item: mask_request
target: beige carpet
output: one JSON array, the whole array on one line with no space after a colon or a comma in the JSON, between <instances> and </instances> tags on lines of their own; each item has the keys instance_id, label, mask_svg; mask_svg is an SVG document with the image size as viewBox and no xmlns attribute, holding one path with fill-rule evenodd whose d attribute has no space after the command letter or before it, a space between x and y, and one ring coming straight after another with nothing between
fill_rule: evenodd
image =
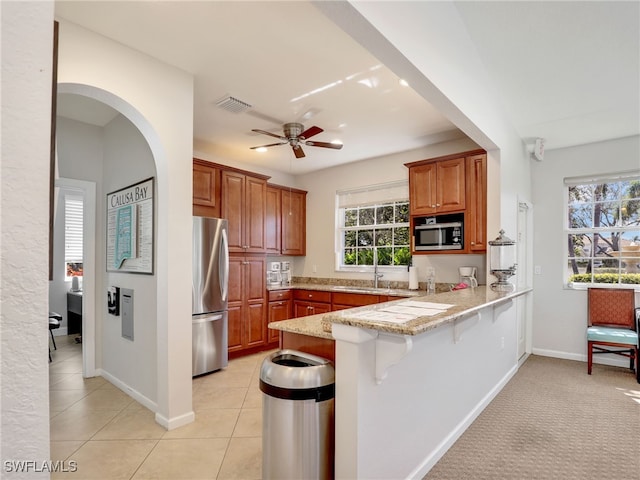
<instances>
[{"instance_id":1,"label":"beige carpet","mask_svg":"<svg viewBox=\"0 0 640 480\"><path fill-rule=\"evenodd\" d=\"M424 478L430 480L496 479L627 480L640 480L640 386L629 369L594 364L592 375L588 376L586 363L535 356L531 356L502 391Z\"/></svg>"}]
</instances>

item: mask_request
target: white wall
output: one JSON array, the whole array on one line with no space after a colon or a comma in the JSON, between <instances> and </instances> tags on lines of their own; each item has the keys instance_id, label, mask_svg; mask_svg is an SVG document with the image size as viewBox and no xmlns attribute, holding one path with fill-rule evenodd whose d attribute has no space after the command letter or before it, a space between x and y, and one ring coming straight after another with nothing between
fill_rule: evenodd
<instances>
[{"instance_id":1,"label":"white wall","mask_svg":"<svg viewBox=\"0 0 640 480\"><path fill-rule=\"evenodd\" d=\"M57 117L56 124L58 177L88 181L96 183L96 195L102 196L101 182L102 174L103 142L103 128L61 117ZM60 331L54 331L54 334L65 334L67 326L66 319L66 294L72 283L65 280L64 251L64 191L58 189L59 193L54 231L54 277L49 287L49 295L50 309L64 316ZM94 216L100 212L89 212Z\"/></svg>"},{"instance_id":2,"label":"white wall","mask_svg":"<svg viewBox=\"0 0 640 480\"><path fill-rule=\"evenodd\" d=\"M48 333L48 296L49 162L53 28L53 4L49 2L1 2L2 85L1 108L1 156L0 175L2 182L0 201L0 375L0 454L4 474L7 461L31 460L40 462L49 458ZM5 473L15 479L49 478L49 473L22 472Z\"/></svg>"},{"instance_id":3,"label":"white wall","mask_svg":"<svg viewBox=\"0 0 640 480\"><path fill-rule=\"evenodd\" d=\"M574 147L547 151L543 162L533 163L532 174L535 207L533 216L536 227L534 239L534 265L540 266L542 274L534 276L534 297L533 352L539 354L586 361L586 342L585 335L587 310L586 291L565 289L563 271L567 243L564 231L566 199L563 178L568 177L640 169L640 136L636 136ZM636 293L636 304L640 306L640 293ZM594 361L604 361L605 357L598 355ZM621 357L619 364L628 365Z\"/></svg>"},{"instance_id":4,"label":"white wall","mask_svg":"<svg viewBox=\"0 0 640 480\"><path fill-rule=\"evenodd\" d=\"M403 164L430 158L477 149L477 145L469 139L460 139L390 156L381 157L330 168L299 176L298 181L299 187L308 191L307 200L307 256L294 259L294 275L308 277L331 278L344 278L364 280L372 280L372 273L341 272L335 271L335 230L336 226L335 211L335 198L337 190L348 189L408 179L408 168ZM437 282L457 282L458 277L457 266L474 265L480 267L480 271L484 270L484 255L417 255L412 258L421 272L426 273L426 266L433 266L436 270ZM391 271L380 268L383 274L382 285L387 281L408 281L408 272L404 269ZM426 278L419 278L423 283Z\"/></svg>"},{"instance_id":5,"label":"white wall","mask_svg":"<svg viewBox=\"0 0 640 480\"><path fill-rule=\"evenodd\" d=\"M156 378L157 421L168 428L173 428L193 420L191 400L191 312L190 285L182 280L190 277L191 264L183 260L191 256L191 215L193 87L192 76L111 40L60 19L60 51L58 76L60 92L80 94L103 102L119 111L132 122L144 137L152 153L156 167L156 185L155 208L157 213L156 258L156 316L157 320L156 351L156 369L143 372Z\"/></svg>"},{"instance_id":6,"label":"white wall","mask_svg":"<svg viewBox=\"0 0 640 480\"><path fill-rule=\"evenodd\" d=\"M103 277L102 288L98 290L97 295L99 305L97 315L101 319L102 371L117 380L152 402L157 402L157 294L156 279L154 275L131 274L106 271L106 224L105 213L107 209L106 198L107 194L151 177L155 177L154 159L147 143L135 126L122 115L118 116L104 128L104 157L102 169L103 177L102 188L105 193L98 200L99 220L97 231L98 272ZM134 294L134 341L123 338L121 334L122 318L107 314L107 300L106 289L111 286L132 289ZM154 219L155 238L157 238L157 220ZM149 405L148 401L141 403Z\"/></svg>"}]
</instances>

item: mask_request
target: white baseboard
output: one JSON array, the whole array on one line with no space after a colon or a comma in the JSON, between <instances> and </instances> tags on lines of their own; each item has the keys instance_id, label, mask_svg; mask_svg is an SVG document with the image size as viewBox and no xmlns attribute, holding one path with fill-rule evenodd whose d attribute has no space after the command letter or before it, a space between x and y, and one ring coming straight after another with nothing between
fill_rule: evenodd
<instances>
[{"instance_id":1,"label":"white baseboard","mask_svg":"<svg viewBox=\"0 0 640 480\"><path fill-rule=\"evenodd\" d=\"M510 369L507 373L480 401L472 410L445 438L407 477L407 479L423 478L435 465L440 459L491 402L515 374L518 369L517 365Z\"/></svg>"},{"instance_id":2,"label":"white baseboard","mask_svg":"<svg viewBox=\"0 0 640 480\"><path fill-rule=\"evenodd\" d=\"M96 373L104 378L118 388L144 406L153 412L156 412L157 408L157 404L128 385L112 375L105 371L101 369L97 369Z\"/></svg>"},{"instance_id":3,"label":"white baseboard","mask_svg":"<svg viewBox=\"0 0 640 480\"><path fill-rule=\"evenodd\" d=\"M587 361L587 354L579 354L567 352L543 349L533 349L532 353L535 355L578 361L586 363ZM599 364L629 368L629 360L619 356L608 356L613 354L598 354L593 357L594 364Z\"/></svg>"},{"instance_id":4,"label":"white baseboard","mask_svg":"<svg viewBox=\"0 0 640 480\"><path fill-rule=\"evenodd\" d=\"M169 431L191 423L195 420L195 413L192 411L187 413L180 416L168 419L156 411L155 418L156 422L163 426Z\"/></svg>"}]
</instances>

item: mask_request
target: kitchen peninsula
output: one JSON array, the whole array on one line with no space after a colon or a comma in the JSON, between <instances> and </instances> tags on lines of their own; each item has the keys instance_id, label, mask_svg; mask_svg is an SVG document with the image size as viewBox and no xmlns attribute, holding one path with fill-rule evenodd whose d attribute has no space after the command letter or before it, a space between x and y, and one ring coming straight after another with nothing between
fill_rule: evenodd
<instances>
[{"instance_id":1,"label":"kitchen peninsula","mask_svg":"<svg viewBox=\"0 0 640 480\"><path fill-rule=\"evenodd\" d=\"M335 464L336 478L422 478L516 372L518 368L516 310L522 307L532 289L526 288L507 293L499 293L483 286L456 291L403 299L269 324L270 328L314 336L327 336L329 329L335 342L336 368L336 447ZM404 321L393 321L394 313Z\"/></svg>"}]
</instances>

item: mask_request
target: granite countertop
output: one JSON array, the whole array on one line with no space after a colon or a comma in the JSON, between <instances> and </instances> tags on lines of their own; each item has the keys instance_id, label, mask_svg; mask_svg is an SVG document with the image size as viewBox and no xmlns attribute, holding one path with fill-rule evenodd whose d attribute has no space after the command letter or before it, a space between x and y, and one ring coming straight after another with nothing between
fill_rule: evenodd
<instances>
[{"instance_id":1,"label":"granite countertop","mask_svg":"<svg viewBox=\"0 0 640 480\"><path fill-rule=\"evenodd\" d=\"M269 328L323 338L333 338L330 333L332 323L343 324L402 335L417 335L446 324L453 322L457 319L471 315L485 307L502 303L531 291L530 287L516 289L512 292L496 292L484 286L455 291L426 295L424 291L413 292L412 298L407 298L371 305L271 323ZM386 311L391 307L410 307L413 302L418 302L451 305L447 309L434 315L417 316L403 323L381 320L386 316L394 316ZM309 288L305 286L300 288Z\"/></svg>"},{"instance_id":2,"label":"granite countertop","mask_svg":"<svg viewBox=\"0 0 640 480\"><path fill-rule=\"evenodd\" d=\"M323 324L322 319L326 314L317 314L313 315L269 323L269 328L290 333L294 333L321 338L333 340L330 328L327 331L325 324Z\"/></svg>"},{"instance_id":3,"label":"granite countertop","mask_svg":"<svg viewBox=\"0 0 640 480\"><path fill-rule=\"evenodd\" d=\"M268 285L266 290L271 291L295 289L314 290L318 291L339 292L357 293L377 295L384 295L402 297L411 297L424 295L425 291L396 288L379 288L348 285L320 284L321 283L293 283L289 285Z\"/></svg>"}]
</instances>

